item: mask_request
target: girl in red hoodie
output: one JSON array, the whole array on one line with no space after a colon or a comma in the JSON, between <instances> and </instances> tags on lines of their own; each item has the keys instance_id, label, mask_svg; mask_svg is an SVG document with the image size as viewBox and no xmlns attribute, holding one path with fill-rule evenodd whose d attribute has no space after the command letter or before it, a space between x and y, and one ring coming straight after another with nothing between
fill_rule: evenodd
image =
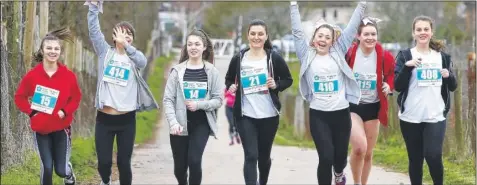
<instances>
[{"instance_id":1,"label":"girl in red hoodie","mask_svg":"<svg viewBox=\"0 0 477 185\"><path fill-rule=\"evenodd\" d=\"M353 70L356 80L361 88L361 99L358 105L350 103L350 109L352 121L352 126L350 140L352 148L350 159L350 164L353 175L354 184L366 184L368 179L372 164L373 149L376 143L379 132L379 122L387 127L387 109L388 111L387 97L392 91L393 87L394 71L394 59L392 55L389 51L385 51L377 41L377 19L368 17L365 17L358 28L357 43L353 44L348 51L346 58L349 65Z\"/></svg>"},{"instance_id":2,"label":"girl in red hoodie","mask_svg":"<svg viewBox=\"0 0 477 185\"><path fill-rule=\"evenodd\" d=\"M21 111L29 115L30 119L30 126L34 133L37 150L41 163L40 184L48 185L52 185L52 178L53 166L57 175L63 178L65 185L74 185L76 179L69 159L71 154L71 129L70 125L74 117L74 113L78 108L81 98L81 94L75 74L64 65L58 61L62 48L60 44L60 40L73 41L69 28L63 28L51 32L46 35L41 42L40 48L35 54L34 58L39 64L31 70L23 77L15 94L15 104Z\"/></svg>"}]
</instances>

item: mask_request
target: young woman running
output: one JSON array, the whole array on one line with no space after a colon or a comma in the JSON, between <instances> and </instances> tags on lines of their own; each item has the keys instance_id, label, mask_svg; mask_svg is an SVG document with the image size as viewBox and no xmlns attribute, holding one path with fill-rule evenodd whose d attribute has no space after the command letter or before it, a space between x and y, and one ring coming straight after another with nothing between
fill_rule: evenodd
<instances>
[{"instance_id":1,"label":"young woman running","mask_svg":"<svg viewBox=\"0 0 477 185\"><path fill-rule=\"evenodd\" d=\"M244 174L245 184L250 185L265 185L268 181L268 177L271 166L271 160L270 156L275 135L277 131L279 122L279 112L281 108L278 93L286 89L291 86L293 81L287 65L282 57L277 53L272 50L272 46L268 36L267 25L261 20L254 20L249 24L247 37L249 42L249 47L241 51L231 59L225 80L227 88L231 93L236 93L236 99L233 108L233 113L235 118L238 131L241 139L244 152ZM257 161L260 176L257 183Z\"/></svg>"},{"instance_id":2,"label":"young woman running","mask_svg":"<svg viewBox=\"0 0 477 185\"><path fill-rule=\"evenodd\" d=\"M117 155L117 162L119 173L120 184L132 184L131 159L134 145L136 130L136 112L159 108L145 81L141 76L139 69L146 66L147 60L143 53L135 48L132 44L135 35L135 31L131 24L127 22L120 22L114 28L113 36L114 48L107 43L103 34L101 31L98 16L100 9L102 10L102 1L87 1L86 5L89 6L87 18L88 22L89 36L95 51L98 56L98 77L96 94L95 99L95 107L97 110L95 134L95 143L98 162L98 170L102 180L100 184L110 184L111 175L113 144L115 137L118 150Z\"/></svg>"},{"instance_id":3,"label":"young woman running","mask_svg":"<svg viewBox=\"0 0 477 185\"><path fill-rule=\"evenodd\" d=\"M378 33L377 26L377 19L369 17L365 17L361 22L358 31L357 43L353 44L347 53L346 58L348 65L352 68L361 91L361 99L358 105L350 103L350 108L352 123L350 141L352 148L350 163L353 176L354 184L366 184L369 176L372 164L373 150L377 140L379 132L379 122L387 127L387 116L388 106L387 97L392 91L394 83L394 59L392 55L389 51L384 50L377 40Z\"/></svg>"},{"instance_id":4,"label":"young woman running","mask_svg":"<svg viewBox=\"0 0 477 185\"><path fill-rule=\"evenodd\" d=\"M318 184L331 184L332 180L332 166L334 170L335 184L346 184L346 179L343 171L347 164L348 146L351 129L351 120L350 116L349 103L358 104L360 99L360 90L352 71L345 61L345 55L357 33L358 28L363 16L366 6L366 2L360 2L351 17L350 21L347 26L339 36L337 35L338 28L325 22L316 26L311 41L306 40L297 3L293 0L290 7L291 9L291 15L292 33L294 37L297 56L301 64L299 85L301 94L305 100L310 103L310 129L319 157L319 163L317 171Z\"/></svg>"},{"instance_id":5,"label":"young woman running","mask_svg":"<svg viewBox=\"0 0 477 185\"><path fill-rule=\"evenodd\" d=\"M72 165L69 160L71 155L71 124L74 117L74 113L78 108L82 95L75 74L58 60L63 50L60 40L73 41L69 28L63 28L47 33L42 40L39 49L35 54L34 58L39 64L31 70L23 77L15 94L15 104L21 111L29 115L30 119L30 126L34 132L34 138L37 151L41 161L40 182L41 185L52 185L53 166L57 175L63 178L65 185L75 185L76 178L73 172Z\"/></svg>"},{"instance_id":6,"label":"young woman running","mask_svg":"<svg viewBox=\"0 0 477 185\"><path fill-rule=\"evenodd\" d=\"M179 185L183 185L192 184L196 185L201 184L202 178L202 156L210 135L217 136L218 129L217 124L217 109L222 106L224 85L219 81L220 73L213 65L214 61L213 45L207 34L201 30L193 30L187 37L187 41L183 48L179 64L173 66L169 75L166 85L163 102L165 110L165 115L170 127L170 142L173 155L174 165L174 173ZM190 178L187 178L187 169L189 169Z\"/></svg>"},{"instance_id":7,"label":"young woman running","mask_svg":"<svg viewBox=\"0 0 477 185\"><path fill-rule=\"evenodd\" d=\"M412 35L416 43L415 47L400 51L396 58L395 79L394 83L396 91L400 92L397 99L400 109L399 114L401 131L407 148L409 163L409 172L411 184L422 184L423 166L424 158L428 166L434 184L443 184L444 180L443 177L444 170L442 158L442 150L446 127L446 116L450 108L450 92L457 88L457 82L455 76L452 71L453 66L450 55L443 52L444 44L433 39L433 22L431 18L426 16L419 16L414 19L412 27Z\"/></svg>"}]
</instances>

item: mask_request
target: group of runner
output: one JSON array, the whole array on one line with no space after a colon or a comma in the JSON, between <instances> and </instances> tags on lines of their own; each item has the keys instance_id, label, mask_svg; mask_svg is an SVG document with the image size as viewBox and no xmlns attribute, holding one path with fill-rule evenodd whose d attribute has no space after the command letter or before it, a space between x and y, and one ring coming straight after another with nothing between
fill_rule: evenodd
<instances>
[{"instance_id":1,"label":"group of runner","mask_svg":"<svg viewBox=\"0 0 477 185\"><path fill-rule=\"evenodd\" d=\"M311 40L305 36L297 3L293 0L290 4L291 25L297 56L301 66L299 74L299 90L301 95L310 105L309 117L311 134L319 157L317 176L318 184L332 184L333 177L336 185L347 184L344 169L347 165L348 145L352 145L350 163L354 184L366 184L371 171L373 151L379 132L380 124L387 126L388 97L395 89L398 93L400 127L407 149L411 184L422 184L423 159L427 162L434 184L443 184L442 146L446 127L446 116L450 107L450 92L455 90L457 85L450 56L443 52L444 45L433 38L434 25L431 17L417 16L412 23L412 34L416 46L400 51L395 58L377 42L379 19L365 16L366 2L359 2L344 30L321 19L315 26ZM231 59L225 78L225 86L220 81L219 71L215 68L213 47L209 37L203 30L195 29L190 32L182 49L179 64L172 66L164 90L163 107L170 130L170 141L174 164L174 174L179 184L202 184L202 156L210 135L218 138L217 111L223 104L225 94L227 119L230 123L230 144L242 143L244 155L243 175L246 185L267 184L271 163L270 157L275 136L278 129L281 106L278 94L291 86L294 80L284 59L272 48L266 23L256 18L248 26L247 36L249 47L240 51ZM87 18L90 39L98 57L97 86L95 100L96 115L95 142L101 184L111 184L113 141L117 142L117 160L120 184L132 184L131 160L136 132L136 112L159 108L139 70L146 66L147 60L143 53L131 45L135 35L134 27L127 22L120 22L114 28L113 36L114 45L110 47L101 31L98 15L103 9L103 1L88 1L84 4L89 7ZM23 77L15 95L15 103L20 110L29 115L41 164L40 184L52 184L53 166L57 175L63 178L65 185L75 184L76 178L69 160L71 152L71 124L82 97L75 74L58 60L63 50L60 40L73 41L72 37L67 27L49 32L42 40L40 48L35 54L35 60L40 63Z\"/></svg>"}]
</instances>

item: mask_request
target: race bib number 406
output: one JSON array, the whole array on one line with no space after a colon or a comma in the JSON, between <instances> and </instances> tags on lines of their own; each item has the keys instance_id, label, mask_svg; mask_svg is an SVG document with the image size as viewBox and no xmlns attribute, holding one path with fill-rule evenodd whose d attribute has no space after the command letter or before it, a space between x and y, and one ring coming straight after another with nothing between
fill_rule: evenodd
<instances>
[{"instance_id":1,"label":"race bib number 406","mask_svg":"<svg viewBox=\"0 0 477 185\"><path fill-rule=\"evenodd\" d=\"M194 82L186 81L183 83L184 95L185 99L187 100L200 101L205 99L206 98L207 88L207 82Z\"/></svg>"},{"instance_id":2,"label":"race bib number 406","mask_svg":"<svg viewBox=\"0 0 477 185\"><path fill-rule=\"evenodd\" d=\"M104 81L122 86L126 86L128 81L131 68L131 64L127 62L120 62L112 60L107 64L107 65L104 72L104 76L103 77Z\"/></svg>"},{"instance_id":3,"label":"race bib number 406","mask_svg":"<svg viewBox=\"0 0 477 185\"><path fill-rule=\"evenodd\" d=\"M320 97L329 97L336 96L338 93L339 88L338 83L338 75L315 75L314 78L313 86L314 92L314 96L319 98Z\"/></svg>"},{"instance_id":4,"label":"race bib number 406","mask_svg":"<svg viewBox=\"0 0 477 185\"><path fill-rule=\"evenodd\" d=\"M420 67L418 67L416 72L417 76L418 86L441 86L442 84L442 78L440 70L442 68L438 66L440 65L436 63L422 63Z\"/></svg>"},{"instance_id":5,"label":"race bib number 406","mask_svg":"<svg viewBox=\"0 0 477 185\"><path fill-rule=\"evenodd\" d=\"M31 109L35 110L49 114L53 114L52 113L56 105L58 97L60 92L57 90L39 85L35 86L35 90L34 94L32 98Z\"/></svg>"},{"instance_id":6,"label":"race bib number 406","mask_svg":"<svg viewBox=\"0 0 477 185\"><path fill-rule=\"evenodd\" d=\"M357 82L358 83L361 90L362 95L369 95L375 92L376 90L377 75L375 74L367 74L355 73L355 77Z\"/></svg>"},{"instance_id":7,"label":"race bib number 406","mask_svg":"<svg viewBox=\"0 0 477 185\"><path fill-rule=\"evenodd\" d=\"M262 68L259 69L256 68L252 69L242 69L241 76L241 81L244 93L244 94L248 94L265 91L268 91L267 82L267 74L266 69Z\"/></svg>"}]
</instances>

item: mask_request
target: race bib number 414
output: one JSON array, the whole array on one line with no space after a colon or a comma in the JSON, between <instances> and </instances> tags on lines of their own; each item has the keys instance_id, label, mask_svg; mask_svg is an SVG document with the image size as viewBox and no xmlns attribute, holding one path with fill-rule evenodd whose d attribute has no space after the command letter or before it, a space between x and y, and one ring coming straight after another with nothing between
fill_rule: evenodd
<instances>
[{"instance_id":1,"label":"race bib number 414","mask_svg":"<svg viewBox=\"0 0 477 185\"><path fill-rule=\"evenodd\" d=\"M256 92L268 91L267 82L267 74L266 69L262 68L256 69L258 68L255 68L251 69L242 69L241 80L244 93L245 94L258 93Z\"/></svg>"},{"instance_id":2,"label":"race bib number 414","mask_svg":"<svg viewBox=\"0 0 477 185\"><path fill-rule=\"evenodd\" d=\"M60 92L57 90L39 85L35 86L35 90L34 94L32 98L31 109L35 110L49 114L53 114L52 113L56 105L58 97Z\"/></svg>"},{"instance_id":3,"label":"race bib number 414","mask_svg":"<svg viewBox=\"0 0 477 185\"><path fill-rule=\"evenodd\" d=\"M185 100L189 100L198 101L204 100L206 98L207 90L207 82L195 82L185 81L183 84L184 94Z\"/></svg>"},{"instance_id":4,"label":"race bib number 414","mask_svg":"<svg viewBox=\"0 0 477 185\"><path fill-rule=\"evenodd\" d=\"M440 71L441 69L437 63L422 63L421 66L416 69L417 78L418 84L418 86L441 86L442 84L442 76Z\"/></svg>"},{"instance_id":5,"label":"race bib number 414","mask_svg":"<svg viewBox=\"0 0 477 185\"><path fill-rule=\"evenodd\" d=\"M314 96L318 98L329 97L337 96L339 88L338 83L338 75L315 75L313 84Z\"/></svg>"},{"instance_id":6,"label":"race bib number 414","mask_svg":"<svg viewBox=\"0 0 477 185\"><path fill-rule=\"evenodd\" d=\"M131 69L131 64L127 62L120 62L112 60L107 64L107 65L105 69L103 77L104 81L122 86L126 86L129 78L129 76Z\"/></svg>"}]
</instances>

